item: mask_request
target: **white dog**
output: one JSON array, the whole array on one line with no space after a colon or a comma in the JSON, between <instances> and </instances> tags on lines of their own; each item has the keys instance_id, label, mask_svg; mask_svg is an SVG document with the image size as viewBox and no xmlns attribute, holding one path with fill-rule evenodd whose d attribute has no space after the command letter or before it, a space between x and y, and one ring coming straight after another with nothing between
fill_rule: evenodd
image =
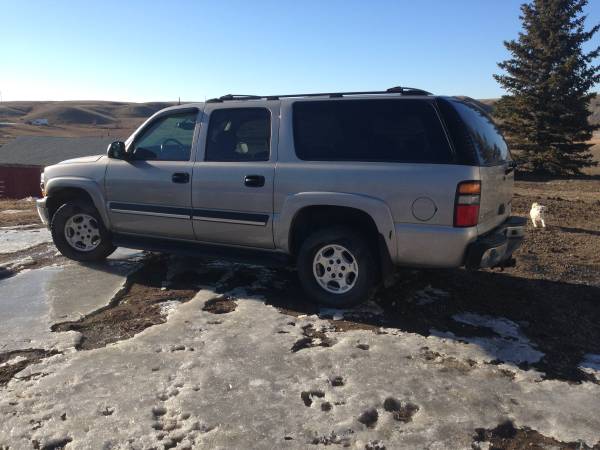
<instances>
[{"instance_id":1,"label":"white dog","mask_svg":"<svg viewBox=\"0 0 600 450\"><path fill-rule=\"evenodd\" d=\"M530 216L534 227L537 227L537 222L540 222L543 228L546 228L545 221L545 216L544 212L547 207L537 203L533 203L530 212Z\"/></svg>"}]
</instances>

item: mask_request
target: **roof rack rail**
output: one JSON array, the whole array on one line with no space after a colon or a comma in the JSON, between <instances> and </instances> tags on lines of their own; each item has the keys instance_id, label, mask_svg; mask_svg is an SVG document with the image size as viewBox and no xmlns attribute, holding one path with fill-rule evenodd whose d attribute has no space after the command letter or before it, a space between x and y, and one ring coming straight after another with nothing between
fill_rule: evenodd
<instances>
[{"instance_id":1,"label":"roof rack rail","mask_svg":"<svg viewBox=\"0 0 600 450\"><path fill-rule=\"evenodd\" d=\"M434 95L430 92L420 89L408 87L396 86L383 91L365 91L343 92L317 93L296 94L274 95L263 96L255 95L246 95L228 94L220 97L207 100L207 103L217 103L226 101L241 100L257 100L261 99L272 100L277 100L283 98L310 97L320 97L341 98L345 96L360 95L371 95L394 94L423 96Z\"/></svg>"}]
</instances>

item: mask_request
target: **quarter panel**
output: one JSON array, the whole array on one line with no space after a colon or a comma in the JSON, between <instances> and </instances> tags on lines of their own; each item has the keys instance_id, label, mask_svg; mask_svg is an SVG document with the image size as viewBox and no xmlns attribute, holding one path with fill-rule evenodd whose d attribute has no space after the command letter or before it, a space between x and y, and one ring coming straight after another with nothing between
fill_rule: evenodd
<instances>
[{"instance_id":1,"label":"quarter panel","mask_svg":"<svg viewBox=\"0 0 600 450\"><path fill-rule=\"evenodd\" d=\"M506 165L497 165L488 167L480 167L481 181L482 185L481 190L481 202L478 228L479 234L483 234L494 228L502 223L510 216L512 207L512 198L514 182L514 171L508 174L505 173ZM500 212L503 206L504 212Z\"/></svg>"},{"instance_id":2,"label":"quarter panel","mask_svg":"<svg viewBox=\"0 0 600 450\"><path fill-rule=\"evenodd\" d=\"M358 198L371 200L362 202L369 205L384 204L390 216L390 222L382 221L382 215L372 216L387 241L393 261L404 264L426 265L427 261L431 261L431 266L452 267L460 264L466 245L473 235L477 235L477 229L457 230L453 228L456 189L459 182L467 180L479 180L479 167L453 164L418 164L377 162L317 161L303 161L296 157L294 148L292 112L293 99L285 99L281 105L281 122L279 138L279 159L276 167L274 201L275 235L276 247L287 250L287 228L291 222L290 212L295 212L295 198L309 199L312 193L325 193L331 197L322 204L356 207L360 204ZM425 198L433 203L434 215L426 220L419 220L413 213L413 203L419 198ZM348 198L341 204L335 202L342 198ZM388 239L390 228L393 239ZM368 213L367 206L360 207ZM302 204L308 204L308 200L302 200ZM445 246L440 248L432 243ZM419 256L419 247L423 250Z\"/></svg>"}]
</instances>

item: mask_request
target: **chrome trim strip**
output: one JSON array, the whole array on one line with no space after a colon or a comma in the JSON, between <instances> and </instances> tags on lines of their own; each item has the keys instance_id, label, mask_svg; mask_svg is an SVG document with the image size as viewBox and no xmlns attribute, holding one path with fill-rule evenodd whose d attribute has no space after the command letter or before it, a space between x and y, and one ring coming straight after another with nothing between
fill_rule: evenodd
<instances>
[{"instance_id":1,"label":"chrome trim strip","mask_svg":"<svg viewBox=\"0 0 600 450\"><path fill-rule=\"evenodd\" d=\"M149 216L166 217L173 218L190 219L190 215L183 215L175 214L161 213L141 211L132 210L114 209L111 208L110 211L116 213L127 214L142 215Z\"/></svg>"},{"instance_id":2,"label":"chrome trim strip","mask_svg":"<svg viewBox=\"0 0 600 450\"><path fill-rule=\"evenodd\" d=\"M238 220L219 218L215 218L198 216L194 216L193 219L199 221L218 222L236 224L250 225L255 226L266 226L267 222L260 222L250 221Z\"/></svg>"}]
</instances>

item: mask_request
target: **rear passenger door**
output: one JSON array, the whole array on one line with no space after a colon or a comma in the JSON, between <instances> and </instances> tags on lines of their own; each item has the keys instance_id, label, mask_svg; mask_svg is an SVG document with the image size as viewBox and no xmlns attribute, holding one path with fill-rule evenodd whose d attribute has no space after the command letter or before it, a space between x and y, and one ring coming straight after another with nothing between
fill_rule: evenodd
<instances>
[{"instance_id":1,"label":"rear passenger door","mask_svg":"<svg viewBox=\"0 0 600 450\"><path fill-rule=\"evenodd\" d=\"M201 144L193 170L192 185L192 208L193 226L196 239L204 242L274 249L273 236L273 187L279 120L279 101L261 102L259 106L252 106L249 102L207 104L202 120L202 130L199 140Z\"/></svg>"}]
</instances>

